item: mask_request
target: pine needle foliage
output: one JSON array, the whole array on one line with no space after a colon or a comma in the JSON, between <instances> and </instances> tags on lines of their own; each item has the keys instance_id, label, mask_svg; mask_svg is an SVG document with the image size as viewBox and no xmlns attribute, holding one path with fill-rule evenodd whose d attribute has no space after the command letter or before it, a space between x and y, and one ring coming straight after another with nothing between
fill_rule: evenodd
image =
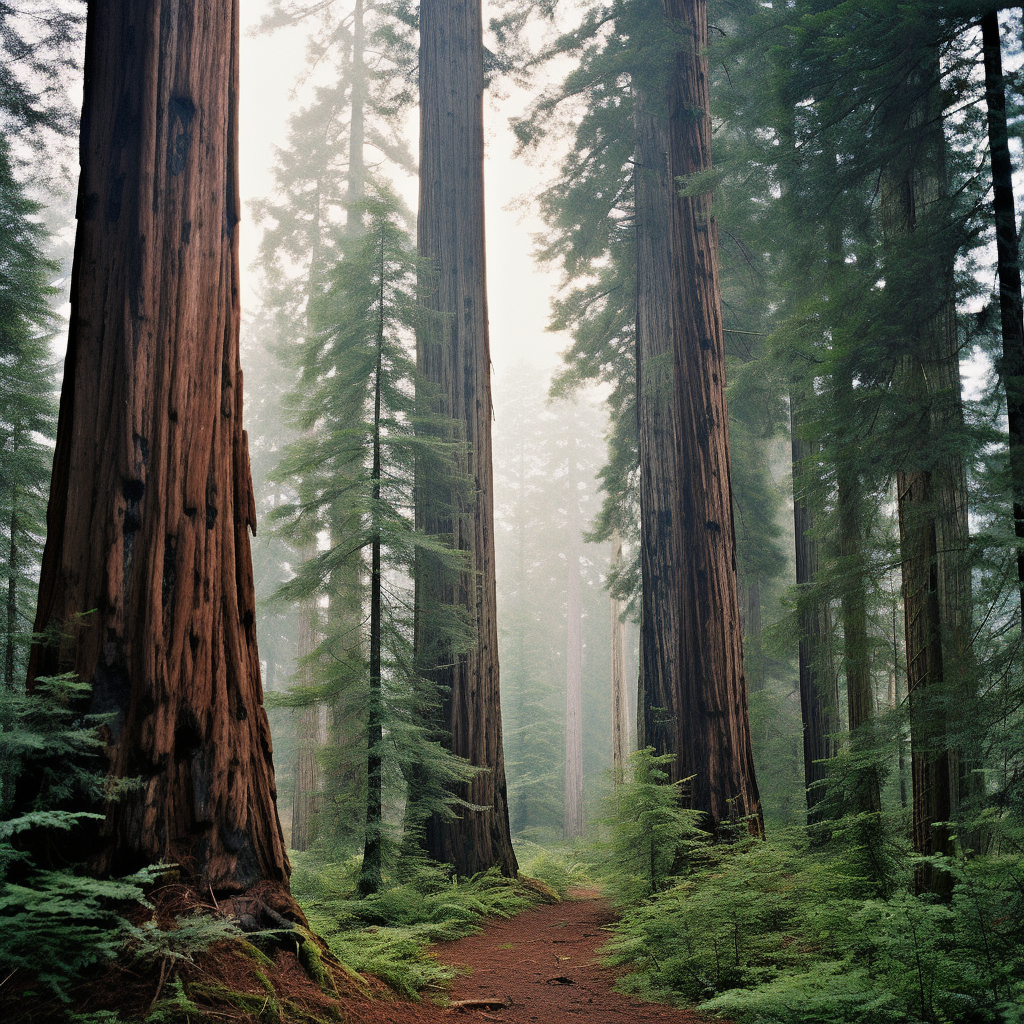
<instances>
[{"instance_id":1,"label":"pine needle foliage","mask_svg":"<svg viewBox=\"0 0 1024 1024\"><path fill-rule=\"evenodd\" d=\"M365 723L365 738L358 744L367 780L363 835L364 873L359 886L365 895L378 890L387 863L397 852L396 808L405 798L404 781L416 775L420 803L406 806L406 824L413 829L432 812L453 813L450 789L476 772L444 750L429 724L439 700L435 685L420 672L413 650L413 579L415 572L434 572L454 581L465 568L465 554L414 527L414 487L416 475L451 485L437 490L465 501L470 486L460 470L466 444L453 432L452 421L430 414L429 390L417 376L409 345L414 333L435 330L437 318L418 303L417 283L427 272L413 250L397 199L386 186L374 185L361 206L363 233L346 238L324 295L310 315L315 329L299 350L299 382L291 401L300 437L287 450L276 475L294 484L300 500L280 507L275 515L291 538L307 539L329 531L329 545L306 562L280 592L281 599L348 599L344 589L354 579L367 581L359 644L329 628L310 659L318 685L292 692L294 706L310 701L346 704L353 718ZM476 641L470 621L458 605L426 608L423 628L435 644L457 653L469 651Z\"/></svg>"},{"instance_id":2,"label":"pine needle foliage","mask_svg":"<svg viewBox=\"0 0 1024 1024\"><path fill-rule=\"evenodd\" d=\"M45 527L45 515L56 423L56 370L47 345L54 331L54 315L48 301L55 294L48 281L58 267L44 257L45 232L39 222L40 206L29 199L14 173L9 143L0 136L0 411L0 586L4 595L4 611L0 617L0 631L3 635L2 670L3 685L11 691L24 677L26 644L34 616L36 582Z\"/></svg>"},{"instance_id":3,"label":"pine needle foliage","mask_svg":"<svg viewBox=\"0 0 1024 1024\"><path fill-rule=\"evenodd\" d=\"M79 710L88 695L88 686L66 676L37 680L34 694L0 692L0 773L6 781L23 777L31 792L16 811L8 801L0 807L0 962L9 970L21 970L60 997L67 1000L69 986L86 968L119 955L132 931L122 914L145 901L144 891L160 868L147 869L125 878L99 879L89 877L83 864L74 863L75 836L90 824L103 819L102 808L111 795L101 764L100 716L82 716ZM41 850L50 864L44 868Z\"/></svg>"}]
</instances>

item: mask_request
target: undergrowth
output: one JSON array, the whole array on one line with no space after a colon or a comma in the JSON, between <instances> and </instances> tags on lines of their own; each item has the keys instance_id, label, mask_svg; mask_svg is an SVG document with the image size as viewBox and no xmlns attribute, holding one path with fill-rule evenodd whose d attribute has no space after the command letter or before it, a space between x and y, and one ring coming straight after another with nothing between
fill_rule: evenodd
<instances>
[{"instance_id":1,"label":"undergrowth","mask_svg":"<svg viewBox=\"0 0 1024 1024\"><path fill-rule=\"evenodd\" d=\"M354 890L359 868L358 858L327 864L299 854L292 877L292 890L308 917L313 930L326 940L333 954L352 971L377 977L403 996L416 999L423 993L442 993L455 972L437 961L427 950L430 943L456 939L478 931L486 917L508 918L542 901L558 899L555 888L526 879L510 880L493 870L466 880L454 879L444 868L421 863L372 896L358 897Z\"/></svg>"},{"instance_id":2,"label":"undergrowth","mask_svg":"<svg viewBox=\"0 0 1024 1024\"><path fill-rule=\"evenodd\" d=\"M678 817L674 836L661 835L667 849L653 871L638 869L651 849L636 838L637 808L653 798L642 791L630 802L628 787L620 794L604 848L604 871L621 879L616 895L623 914L606 952L610 965L627 969L619 988L646 999L699 1005L701 1009L750 1024L918 1024L1020 1024L1024 1019L1024 835L1005 828L986 856L932 858L933 867L950 872L955 886L949 902L913 894L913 857L893 852L893 829L856 821L834 827L827 839L800 829L719 846L695 836L685 816ZM887 864L886 878L865 870L866 864ZM651 764L638 761L641 783ZM873 841L887 846L881 852L864 848Z\"/></svg>"}]
</instances>

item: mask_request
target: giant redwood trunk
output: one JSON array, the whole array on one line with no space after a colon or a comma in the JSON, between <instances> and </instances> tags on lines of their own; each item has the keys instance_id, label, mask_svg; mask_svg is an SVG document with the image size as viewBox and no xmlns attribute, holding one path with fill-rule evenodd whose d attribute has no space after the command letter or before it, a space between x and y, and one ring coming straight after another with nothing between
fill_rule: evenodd
<instances>
[{"instance_id":1,"label":"giant redwood trunk","mask_svg":"<svg viewBox=\"0 0 1024 1024\"><path fill-rule=\"evenodd\" d=\"M636 337L638 450L639 454L641 575L640 672L638 695L638 748L652 747L661 753L677 750L679 647L681 609L677 593L683 558L678 548L680 533L674 528L675 504L681 487L676 459L671 306L674 278L666 213L672 202L672 185L668 163L667 127L655 103L638 82L633 85L635 144L634 176L637 277ZM672 782L685 778L675 766Z\"/></svg>"},{"instance_id":2,"label":"giant redwood trunk","mask_svg":"<svg viewBox=\"0 0 1024 1024\"><path fill-rule=\"evenodd\" d=\"M443 698L442 725L450 750L484 770L459 795L480 809L462 808L454 821L435 815L426 824L427 853L466 876L497 865L506 876L518 871L510 836L502 738L497 637L491 446L490 360L485 276L483 166L483 61L481 0L423 0L420 6L420 194L418 228L418 252L433 263L434 277L424 304L447 315L439 339L427 333L418 339L417 362L421 375L438 388L440 410L463 426L470 449L469 471L476 499L449 527L424 519L422 507L417 512L418 523L431 532L451 532L454 545L471 553L472 569L463 579L458 597L476 628L475 650L433 667ZM429 594L426 581L417 580L417 612L430 602L447 599L444 593ZM421 615L416 638L423 641Z\"/></svg>"},{"instance_id":3,"label":"giant redwood trunk","mask_svg":"<svg viewBox=\"0 0 1024 1024\"><path fill-rule=\"evenodd\" d=\"M111 775L142 780L108 809L94 869L121 872L163 861L179 863L184 879L206 892L241 892L266 879L285 888L290 871L277 814L270 734L262 699L248 530L256 526L246 436L242 429L242 376L239 366L238 197L237 168L238 2L183 4L169 0L93 0L88 9L78 226L71 293L72 311L35 629L60 634L31 652L30 680L67 670L92 683L92 710L111 716L106 735Z\"/></svg>"},{"instance_id":4,"label":"giant redwood trunk","mask_svg":"<svg viewBox=\"0 0 1024 1024\"><path fill-rule=\"evenodd\" d=\"M665 599L678 603L679 625L673 669L676 699L668 726L674 731L676 762L673 778L692 778L692 806L705 812L710 827L741 818L752 833L761 833L763 822L753 762L743 664L732 503L717 233L709 193L682 197L675 183L711 168L711 121L709 109L706 5L704 0L663 0L664 11L679 42L667 89L668 180L673 183L668 216L670 265L672 269L669 320L673 363L674 445L663 457L675 459L678 489L673 496L671 527L682 563Z\"/></svg>"}]
</instances>

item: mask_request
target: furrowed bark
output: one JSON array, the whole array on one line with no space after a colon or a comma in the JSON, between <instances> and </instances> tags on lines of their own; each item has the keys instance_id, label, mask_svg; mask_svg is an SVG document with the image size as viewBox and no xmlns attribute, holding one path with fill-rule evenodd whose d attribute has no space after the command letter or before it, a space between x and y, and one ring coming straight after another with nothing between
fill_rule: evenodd
<instances>
[{"instance_id":1,"label":"furrowed bark","mask_svg":"<svg viewBox=\"0 0 1024 1024\"><path fill-rule=\"evenodd\" d=\"M717 233L709 193L683 196L673 187L669 224L673 273L671 316L675 413L675 456L679 477L673 526L682 560L675 598L681 610L676 685L679 699L674 709L678 778L693 777L691 805L705 812L710 827L717 830L721 823L742 820L753 835L763 833L763 820L752 755L737 589L735 532L733 522ZM707 57L707 12L705 0L663 0L664 12L680 40L668 89L668 170L673 186L712 167Z\"/></svg>"},{"instance_id":2,"label":"furrowed bark","mask_svg":"<svg viewBox=\"0 0 1024 1024\"><path fill-rule=\"evenodd\" d=\"M100 873L128 871L161 861L177 862L185 879L204 891L239 892L267 879L286 889L289 867L277 813L269 727L262 702L249 536L256 522L246 437L242 429L242 374L239 366L238 197L237 170L238 3L180 5L166 0L93 0L88 10L78 223L71 295L72 311L35 629L59 631L59 640L32 650L29 680L69 670L92 683L92 710L110 715L106 747L112 776L142 781L109 807L93 866Z\"/></svg>"},{"instance_id":3,"label":"furrowed bark","mask_svg":"<svg viewBox=\"0 0 1024 1024\"><path fill-rule=\"evenodd\" d=\"M441 341L427 335L418 339L417 364L421 376L439 388L441 411L463 425L471 453L469 471L477 500L453 522L455 546L472 553L473 568L462 582L460 597L476 626L477 649L451 666L439 665L433 674L443 694L442 721L451 751L484 770L459 795L485 810L462 809L454 822L435 815L426 824L426 850L433 857L467 876L497 865L505 875L516 875L517 865L510 838L502 738L497 636L491 447L490 361L485 274L483 178L483 57L481 0L423 0L420 6L420 85L421 111L418 251L433 263L435 276L424 302L431 309L448 314ZM418 509L418 525L437 533L439 523L425 522ZM417 610L423 607L422 583L418 580ZM444 600L445 594L434 594L429 599Z\"/></svg>"}]
</instances>

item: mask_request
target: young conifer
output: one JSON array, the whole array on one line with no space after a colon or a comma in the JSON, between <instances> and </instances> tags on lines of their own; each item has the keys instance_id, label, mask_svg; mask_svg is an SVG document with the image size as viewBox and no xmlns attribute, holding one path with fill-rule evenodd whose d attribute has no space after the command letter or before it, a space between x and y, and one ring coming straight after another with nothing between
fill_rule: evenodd
<instances>
[{"instance_id":1,"label":"young conifer","mask_svg":"<svg viewBox=\"0 0 1024 1024\"><path fill-rule=\"evenodd\" d=\"M396 805L402 795L401 779L413 771L439 801L416 808L409 818L416 823L428 811L446 813L445 785L475 775L443 749L424 726L437 695L421 675L413 655L413 600L411 578L417 563L444 577L465 571L465 555L414 528L413 489L415 471L428 480L443 478L457 501L466 499L468 483L454 468L466 449L444 420L421 414L425 393L409 349L414 332L432 330L438 321L418 303L416 280L427 272L412 248L397 199L385 185L372 185L362 206L362 232L342 240L339 258L312 320L315 328L301 349L301 376L295 395L302 437L291 445L278 471L280 478L301 481L298 501L279 510L292 534L314 537L330 524L330 545L307 561L281 593L289 598L340 597L352 578L365 579L365 607L356 644L333 635L329 625L312 661L319 685L306 698L361 702L366 789L360 893L377 892L388 858L387 804ZM425 611L435 640L458 652L471 649L476 639L460 608L435 605Z\"/></svg>"}]
</instances>

